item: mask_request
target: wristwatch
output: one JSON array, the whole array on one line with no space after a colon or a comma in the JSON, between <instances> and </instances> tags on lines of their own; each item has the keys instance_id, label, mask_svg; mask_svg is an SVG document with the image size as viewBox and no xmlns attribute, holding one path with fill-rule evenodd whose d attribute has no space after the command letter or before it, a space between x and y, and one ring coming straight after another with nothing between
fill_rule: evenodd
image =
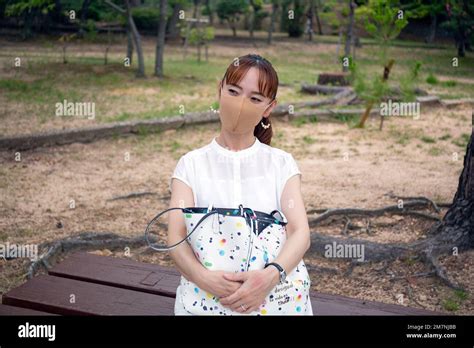
<instances>
[{"instance_id":1,"label":"wristwatch","mask_svg":"<svg viewBox=\"0 0 474 348\"><path fill-rule=\"evenodd\" d=\"M282 266L281 267L278 263L272 262L268 263L267 263L264 268L266 268L271 265L277 268L279 272L280 282L281 283L285 282L286 277L286 273Z\"/></svg>"}]
</instances>

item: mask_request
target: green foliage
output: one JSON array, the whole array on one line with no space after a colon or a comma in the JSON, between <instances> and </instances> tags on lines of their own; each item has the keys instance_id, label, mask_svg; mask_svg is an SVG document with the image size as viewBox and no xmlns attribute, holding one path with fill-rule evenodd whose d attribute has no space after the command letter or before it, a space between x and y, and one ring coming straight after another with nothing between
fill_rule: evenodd
<instances>
[{"instance_id":1,"label":"green foliage","mask_svg":"<svg viewBox=\"0 0 474 348\"><path fill-rule=\"evenodd\" d=\"M304 6L300 0L294 0L293 3L293 7L292 9L294 14L294 18L289 20L288 31L289 36L292 37L300 37L303 33L303 25L302 21L304 13Z\"/></svg>"},{"instance_id":2,"label":"green foliage","mask_svg":"<svg viewBox=\"0 0 474 348\"><path fill-rule=\"evenodd\" d=\"M457 84L457 82L452 80L448 80L448 81L443 82L443 86L448 87L455 87Z\"/></svg>"},{"instance_id":3,"label":"green foliage","mask_svg":"<svg viewBox=\"0 0 474 348\"><path fill-rule=\"evenodd\" d=\"M88 19L85 25L84 30L85 28L85 33L84 38L88 41L93 42L97 40L97 35L98 33L96 28L95 21L91 19Z\"/></svg>"},{"instance_id":4,"label":"green foliage","mask_svg":"<svg viewBox=\"0 0 474 348\"><path fill-rule=\"evenodd\" d=\"M263 11L261 8L257 10L254 15L255 15L254 24L254 30L261 30L262 28L262 22L265 18L269 16L269 14L267 11Z\"/></svg>"},{"instance_id":5,"label":"green foliage","mask_svg":"<svg viewBox=\"0 0 474 348\"><path fill-rule=\"evenodd\" d=\"M20 16L27 13L31 13L34 11L40 12L42 14L46 14L53 9L55 5L53 0L18 0L14 1L10 1L6 8L6 15L14 17L15 16Z\"/></svg>"},{"instance_id":6,"label":"green foliage","mask_svg":"<svg viewBox=\"0 0 474 348\"><path fill-rule=\"evenodd\" d=\"M158 29L159 18L160 12L158 8L146 7L136 7L132 9L132 15L138 30L142 30L157 31Z\"/></svg>"},{"instance_id":7,"label":"green foliage","mask_svg":"<svg viewBox=\"0 0 474 348\"><path fill-rule=\"evenodd\" d=\"M429 85L430 84L434 85L438 83L438 79L431 73L430 73L427 78L426 81Z\"/></svg>"},{"instance_id":8,"label":"green foliage","mask_svg":"<svg viewBox=\"0 0 474 348\"><path fill-rule=\"evenodd\" d=\"M472 1L464 0L454 0L449 2L448 19L447 21L441 24L441 27L453 33L456 39L463 37L469 42L473 42L474 38L474 4Z\"/></svg>"},{"instance_id":9,"label":"green foliage","mask_svg":"<svg viewBox=\"0 0 474 348\"><path fill-rule=\"evenodd\" d=\"M420 61L414 61L408 72L408 73L399 78L400 88L402 99L407 102L416 100L415 89L416 85L419 81L419 74L422 64Z\"/></svg>"},{"instance_id":10,"label":"green foliage","mask_svg":"<svg viewBox=\"0 0 474 348\"><path fill-rule=\"evenodd\" d=\"M190 30L189 37L189 43L192 44L196 45L201 44L201 45L206 43L214 39L214 28L209 26L208 27L202 28L194 28ZM184 32L187 28L183 28ZM185 35L185 31L183 34Z\"/></svg>"},{"instance_id":11,"label":"green foliage","mask_svg":"<svg viewBox=\"0 0 474 348\"><path fill-rule=\"evenodd\" d=\"M320 14L320 18L325 24L330 26L333 32L333 33L337 33L340 28L346 29L348 22L349 10L348 1L331 0L323 1L322 8Z\"/></svg>"},{"instance_id":12,"label":"green foliage","mask_svg":"<svg viewBox=\"0 0 474 348\"><path fill-rule=\"evenodd\" d=\"M408 23L408 13L401 10L399 0L369 0L367 4L356 9L356 16L364 25L364 27L368 34L374 38L379 45L380 49L380 56L384 66L387 62L387 50L390 43L400 34L402 30Z\"/></svg>"},{"instance_id":13,"label":"green foliage","mask_svg":"<svg viewBox=\"0 0 474 348\"><path fill-rule=\"evenodd\" d=\"M245 0L219 0L217 4L216 11L218 16L223 20L234 21L238 21L240 15L247 11L248 5Z\"/></svg>"},{"instance_id":14,"label":"green foliage","mask_svg":"<svg viewBox=\"0 0 474 348\"><path fill-rule=\"evenodd\" d=\"M385 43L395 39L399 35L401 31L408 23L407 18L408 14L401 10L400 5L398 0L369 0L368 4L360 7L356 11L356 15L360 17L364 23L364 26L367 32L373 37L380 42Z\"/></svg>"},{"instance_id":15,"label":"green foliage","mask_svg":"<svg viewBox=\"0 0 474 348\"><path fill-rule=\"evenodd\" d=\"M393 40L399 35L401 31L408 23L407 14L401 11L397 0L369 0L367 4L356 9L356 16L362 21L367 32L375 39L379 46L379 62L381 66L381 73L384 66L387 66L388 62L387 56L388 48ZM355 90L359 97L368 102L376 103L389 93L389 86L383 79L381 75L377 75L370 79L363 73L355 63L351 61L349 69L351 73L351 80ZM417 80L421 66L421 62L415 62L407 75L400 80L400 87L405 99L410 99L413 94L413 84Z\"/></svg>"},{"instance_id":16,"label":"green foliage","mask_svg":"<svg viewBox=\"0 0 474 348\"><path fill-rule=\"evenodd\" d=\"M288 32L290 37L299 37L303 34L304 28L303 30L304 25L303 21L305 6L305 1L299 0L281 0L281 30ZM293 17L289 18L290 14Z\"/></svg>"},{"instance_id":17,"label":"green foliage","mask_svg":"<svg viewBox=\"0 0 474 348\"><path fill-rule=\"evenodd\" d=\"M453 294L453 296L451 296L443 302L443 306L446 310L451 311L455 311L459 310L461 304L469 298L469 295L466 291L462 290L455 290Z\"/></svg>"},{"instance_id":18,"label":"green foliage","mask_svg":"<svg viewBox=\"0 0 474 348\"><path fill-rule=\"evenodd\" d=\"M380 100L384 95L388 94L388 86L383 82L379 75L375 78L370 79L366 79L360 71L357 65L353 64L350 69L352 76L352 83L355 90L359 98L368 102L376 102Z\"/></svg>"},{"instance_id":19,"label":"green foliage","mask_svg":"<svg viewBox=\"0 0 474 348\"><path fill-rule=\"evenodd\" d=\"M422 141L426 143L436 143L436 140L434 138L427 136L423 136L421 137L421 141Z\"/></svg>"}]
</instances>

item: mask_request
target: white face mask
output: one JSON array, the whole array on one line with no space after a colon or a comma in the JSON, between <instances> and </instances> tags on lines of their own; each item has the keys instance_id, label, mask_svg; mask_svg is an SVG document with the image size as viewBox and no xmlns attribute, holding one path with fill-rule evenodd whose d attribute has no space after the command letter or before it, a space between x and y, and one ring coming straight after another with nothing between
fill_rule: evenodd
<instances>
[{"instance_id":1,"label":"white face mask","mask_svg":"<svg viewBox=\"0 0 474 348\"><path fill-rule=\"evenodd\" d=\"M261 121L263 114L270 104L263 105L252 103L248 98L243 95L237 96L231 96L224 90L221 94L219 111L222 127L227 131L240 134L249 132L254 130L255 126Z\"/></svg>"}]
</instances>

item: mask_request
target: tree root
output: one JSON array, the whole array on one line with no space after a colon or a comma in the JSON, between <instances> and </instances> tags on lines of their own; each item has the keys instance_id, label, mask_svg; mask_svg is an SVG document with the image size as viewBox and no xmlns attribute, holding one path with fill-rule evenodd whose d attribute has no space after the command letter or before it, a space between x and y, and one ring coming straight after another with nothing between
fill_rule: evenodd
<instances>
[{"instance_id":1,"label":"tree root","mask_svg":"<svg viewBox=\"0 0 474 348\"><path fill-rule=\"evenodd\" d=\"M434 269L435 274L444 284L453 289L458 290L464 291L465 289L464 287L450 280L445 269L439 264L438 260L438 256L435 256L431 253L425 256L427 260L431 265Z\"/></svg>"},{"instance_id":2,"label":"tree root","mask_svg":"<svg viewBox=\"0 0 474 348\"><path fill-rule=\"evenodd\" d=\"M308 210L306 214L310 215L316 213L322 212L322 214L316 217L309 217L308 219L310 226L314 226L329 218L330 217L342 215L351 216L368 216L372 217L381 216L387 213L398 215L412 215L438 221L441 219L435 216L415 211L409 210L409 208L415 209L433 205L427 200L420 199L406 202L403 203L403 207L401 208L397 205L386 206L381 208L372 209L350 208L341 208L321 210L322 209L316 209Z\"/></svg>"},{"instance_id":3,"label":"tree root","mask_svg":"<svg viewBox=\"0 0 474 348\"><path fill-rule=\"evenodd\" d=\"M392 243L383 244L354 238L343 238L335 237L314 232L311 232L311 245L308 254L314 257L321 257L336 260L341 260L341 258L335 257L326 257L326 248L336 245L347 250L354 250L354 247L364 248L364 260L358 261L355 256L343 258L346 260L351 260L351 264L346 276L350 275L354 266L359 262L390 262L400 258L412 255L416 255L425 263L429 265L435 270L431 273L441 280L444 284L453 289L458 290L464 290L464 287L451 281L448 277L443 267L438 263L437 256L443 252L446 253L450 248L449 246L439 247L436 245L443 239L438 235L424 240L411 243L398 244ZM436 250L434 251L433 245L435 245Z\"/></svg>"},{"instance_id":4,"label":"tree root","mask_svg":"<svg viewBox=\"0 0 474 348\"><path fill-rule=\"evenodd\" d=\"M39 250L48 249L36 260L31 262L28 267L27 276L28 279L32 278L41 266L47 270L51 268L52 259L56 258L60 253L78 249L93 249L104 248L115 249L129 247L133 247L145 245L145 240L144 236L130 238L122 237L113 233L106 233L86 232L75 236L56 241L44 243L39 246Z\"/></svg>"}]
</instances>

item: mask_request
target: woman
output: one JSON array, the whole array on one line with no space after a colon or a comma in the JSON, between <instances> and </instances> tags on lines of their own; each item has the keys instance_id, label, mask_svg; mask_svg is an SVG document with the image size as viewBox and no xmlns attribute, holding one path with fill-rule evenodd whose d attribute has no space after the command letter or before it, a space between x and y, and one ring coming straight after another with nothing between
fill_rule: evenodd
<instances>
[{"instance_id":1,"label":"woman","mask_svg":"<svg viewBox=\"0 0 474 348\"><path fill-rule=\"evenodd\" d=\"M276 104L278 77L270 62L258 55L251 54L241 57L230 64L218 87L219 91L221 131L209 144L187 153L180 158L170 181L171 196L170 207L206 207L212 204L216 207L236 207L240 205L268 213L278 208L287 218L287 240L273 264L263 269L237 273L209 270L200 263L186 242L171 251L171 256L183 277L196 284L199 288L217 296L223 306L242 314L248 314L257 310L271 290L280 282L281 267L288 275L302 259L310 244L309 226L300 188L301 173L292 155L284 151L270 146L273 131L269 117ZM172 211L169 218L168 245L174 244L186 237L186 228L180 211ZM188 314L180 298L180 287L178 287L175 305L175 314ZM312 314L311 304L305 314Z\"/></svg>"}]
</instances>

